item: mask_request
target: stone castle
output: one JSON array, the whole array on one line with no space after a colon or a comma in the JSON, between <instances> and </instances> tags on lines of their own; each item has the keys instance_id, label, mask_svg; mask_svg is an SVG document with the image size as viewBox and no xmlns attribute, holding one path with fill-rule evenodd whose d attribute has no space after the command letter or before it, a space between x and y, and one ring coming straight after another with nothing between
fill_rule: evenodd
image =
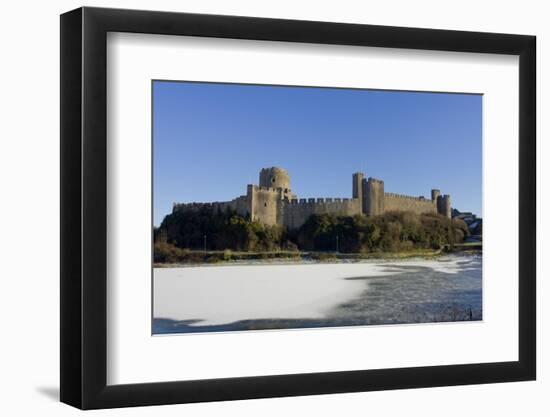
<instances>
[{"instance_id":1,"label":"stone castle","mask_svg":"<svg viewBox=\"0 0 550 417\"><path fill-rule=\"evenodd\" d=\"M438 213L451 219L451 202L450 195L441 195L439 190L431 189L431 199L427 199L422 196L416 197L385 192L383 181L373 178L366 178L363 173L353 173L352 178L352 198L299 198L291 192L290 177L286 170L276 167L261 169L259 179L259 185L248 184L246 194L226 202L200 203L174 203L172 212L194 210L206 206L222 210L229 208L241 215L268 225L281 225L293 229L300 227L312 214L330 214L350 216L361 214L372 216L379 215L389 211L411 211L417 213Z\"/></svg>"}]
</instances>

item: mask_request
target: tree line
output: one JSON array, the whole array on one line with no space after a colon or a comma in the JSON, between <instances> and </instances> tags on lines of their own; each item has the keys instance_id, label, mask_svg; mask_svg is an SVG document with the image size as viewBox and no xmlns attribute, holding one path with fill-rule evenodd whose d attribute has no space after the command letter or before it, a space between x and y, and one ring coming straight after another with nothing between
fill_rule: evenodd
<instances>
[{"instance_id":1,"label":"tree line","mask_svg":"<svg viewBox=\"0 0 550 417\"><path fill-rule=\"evenodd\" d=\"M155 251L182 249L188 250L260 252L289 251L336 251L344 253L392 252L423 248L438 249L445 245L451 245L462 242L469 233L467 225L461 219L449 219L438 214L418 214L411 212L389 212L379 216L368 217L364 215L340 216L329 214L312 215L301 227L295 230L290 230L278 225L269 226L242 216L229 209L223 211L209 207L202 207L193 211L177 211L166 216L159 227L154 229Z\"/></svg>"}]
</instances>

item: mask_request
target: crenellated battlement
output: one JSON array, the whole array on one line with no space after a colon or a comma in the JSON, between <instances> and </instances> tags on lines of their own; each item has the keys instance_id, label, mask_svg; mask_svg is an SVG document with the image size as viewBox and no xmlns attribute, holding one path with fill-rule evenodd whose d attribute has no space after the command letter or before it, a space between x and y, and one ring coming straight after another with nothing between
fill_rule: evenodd
<instances>
[{"instance_id":1,"label":"crenellated battlement","mask_svg":"<svg viewBox=\"0 0 550 417\"><path fill-rule=\"evenodd\" d=\"M368 180L369 183L382 184L382 185L385 183L383 182L385 181L381 180L371 177L369 177Z\"/></svg>"},{"instance_id":2,"label":"crenellated battlement","mask_svg":"<svg viewBox=\"0 0 550 417\"><path fill-rule=\"evenodd\" d=\"M400 194L396 193L392 193L386 192L385 195L387 197L391 197L407 199L411 200L422 201L429 201L431 200L427 200L424 196L420 196L418 197Z\"/></svg>"},{"instance_id":3,"label":"crenellated battlement","mask_svg":"<svg viewBox=\"0 0 550 417\"><path fill-rule=\"evenodd\" d=\"M281 192L281 188L276 188L264 186L261 186L250 184L249 183L248 187L251 187L252 190L257 191L261 191L275 193L279 193Z\"/></svg>"},{"instance_id":4,"label":"crenellated battlement","mask_svg":"<svg viewBox=\"0 0 550 417\"><path fill-rule=\"evenodd\" d=\"M316 214L332 214L338 216L350 216L362 214L361 206L362 208L361 200L357 199L343 198L310 198L308 199L294 199L289 202L285 202L281 205L281 209L283 220L283 224L291 229L299 228L310 216Z\"/></svg>"},{"instance_id":5,"label":"crenellated battlement","mask_svg":"<svg viewBox=\"0 0 550 417\"><path fill-rule=\"evenodd\" d=\"M294 198L286 202L286 204L293 205L339 205L352 201L359 201L358 199L342 198L303 198L297 199L299 198Z\"/></svg>"},{"instance_id":6,"label":"crenellated battlement","mask_svg":"<svg viewBox=\"0 0 550 417\"><path fill-rule=\"evenodd\" d=\"M380 215L388 211L411 211L419 213L434 212L450 217L451 207L449 194L441 195L438 189L431 189L431 199L427 199L423 196L412 196L384 191L384 181L373 177L366 177L360 172L355 172L352 176L352 198L299 198L290 191L290 177L285 169L274 167L261 169L259 184L247 184L247 194L226 202L186 203L174 203L172 212L188 210L197 210L201 208L231 208L241 215L248 216L252 219L270 225L278 224L291 228L299 227L313 214L357 215L362 214L370 216Z\"/></svg>"},{"instance_id":7,"label":"crenellated battlement","mask_svg":"<svg viewBox=\"0 0 550 417\"><path fill-rule=\"evenodd\" d=\"M190 203L174 203L173 206L173 212L179 211L190 210L198 210L204 208L215 208L221 205L229 204L229 202L209 202L199 203L194 202Z\"/></svg>"}]
</instances>

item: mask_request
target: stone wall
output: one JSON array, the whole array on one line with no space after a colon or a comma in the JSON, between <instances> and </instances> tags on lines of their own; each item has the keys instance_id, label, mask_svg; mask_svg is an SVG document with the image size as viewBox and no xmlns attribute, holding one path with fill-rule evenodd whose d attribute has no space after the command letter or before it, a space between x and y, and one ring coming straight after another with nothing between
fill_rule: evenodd
<instances>
[{"instance_id":1,"label":"stone wall","mask_svg":"<svg viewBox=\"0 0 550 417\"><path fill-rule=\"evenodd\" d=\"M359 172L358 173L354 173L352 176L352 198L354 198L358 199L362 201L363 199L363 184L364 174Z\"/></svg>"},{"instance_id":2,"label":"stone wall","mask_svg":"<svg viewBox=\"0 0 550 417\"><path fill-rule=\"evenodd\" d=\"M290 179L289 175L287 171L281 168L275 167L269 168L264 168L260 171L259 178L259 186L269 188L280 188L290 190Z\"/></svg>"},{"instance_id":3,"label":"stone wall","mask_svg":"<svg viewBox=\"0 0 550 417\"><path fill-rule=\"evenodd\" d=\"M290 177L285 169L275 167L261 169L259 185L247 185L247 194L227 202L175 204L173 210L195 210L203 206L207 206L223 210L230 208L240 215L267 225L281 225L292 229L300 227L312 214L332 214L346 216L361 214L372 216L380 215L389 211L409 211L417 213L439 213L451 218L451 203L449 195L440 196L440 191L436 189L431 190L431 200L423 197L415 197L385 192L383 181L370 177L366 179L362 173L354 173L352 177L352 198L321 198L297 199L290 189Z\"/></svg>"},{"instance_id":4,"label":"stone wall","mask_svg":"<svg viewBox=\"0 0 550 417\"><path fill-rule=\"evenodd\" d=\"M370 216L374 216L383 214L385 210L384 187L384 182L374 178L370 177L362 180L363 196L363 201L362 208L364 213Z\"/></svg>"},{"instance_id":5,"label":"stone wall","mask_svg":"<svg viewBox=\"0 0 550 417\"><path fill-rule=\"evenodd\" d=\"M437 212L442 215L446 216L447 218L451 218L451 199L450 195L445 195L441 196L440 194L437 199Z\"/></svg>"},{"instance_id":6,"label":"stone wall","mask_svg":"<svg viewBox=\"0 0 550 417\"><path fill-rule=\"evenodd\" d=\"M277 217L279 205L279 201L281 200L281 192L276 189L265 187L260 187L252 185L249 185L248 192L247 194L250 200L250 208L251 220L257 220L266 225L273 225L277 224Z\"/></svg>"},{"instance_id":7,"label":"stone wall","mask_svg":"<svg viewBox=\"0 0 550 417\"><path fill-rule=\"evenodd\" d=\"M336 198L312 198L310 199L294 199L289 202L284 200L281 206L283 217L283 224L291 229L297 228L304 224L311 215L316 214L332 214L346 216L351 216L362 213L362 203L360 199Z\"/></svg>"},{"instance_id":8,"label":"stone wall","mask_svg":"<svg viewBox=\"0 0 550 417\"><path fill-rule=\"evenodd\" d=\"M173 206L172 212L197 211L202 208L210 208L215 211L219 210L224 211L228 208L237 212L240 216L247 217L250 213L249 200L247 196L241 196L237 198L230 201L223 202L191 203L175 203Z\"/></svg>"},{"instance_id":9,"label":"stone wall","mask_svg":"<svg viewBox=\"0 0 550 417\"><path fill-rule=\"evenodd\" d=\"M411 211L419 214L424 213L436 213L437 211L436 202L422 197L415 197L391 193L384 193L384 204L385 212L392 211Z\"/></svg>"},{"instance_id":10,"label":"stone wall","mask_svg":"<svg viewBox=\"0 0 550 417\"><path fill-rule=\"evenodd\" d=\"M246 196L241 196L237 198L228 203L228 205L231 209L235 210L238 214L244 217L248 217L250 214L250 202L248 197Z\"/></svg>"}]
</instances>

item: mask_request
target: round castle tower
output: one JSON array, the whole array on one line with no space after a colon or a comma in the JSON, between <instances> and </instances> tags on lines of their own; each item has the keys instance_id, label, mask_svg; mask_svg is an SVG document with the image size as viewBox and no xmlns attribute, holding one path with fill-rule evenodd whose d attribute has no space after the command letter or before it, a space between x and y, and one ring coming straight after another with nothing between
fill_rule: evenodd
<instances>
[{"instance_id":1,"label":"round castle tower","mask_svg":"<svg viewBox=\"0 0 550 417\"><path fill-rule=\"evenodd\" d=\"M263 168L260 172L259 180L259 184L261 187L278 188L283 189L283 191L290 192L290 177L287 171L281 168L277 167L273 167L269 168Z\"/></svg>"}]
</instances>

